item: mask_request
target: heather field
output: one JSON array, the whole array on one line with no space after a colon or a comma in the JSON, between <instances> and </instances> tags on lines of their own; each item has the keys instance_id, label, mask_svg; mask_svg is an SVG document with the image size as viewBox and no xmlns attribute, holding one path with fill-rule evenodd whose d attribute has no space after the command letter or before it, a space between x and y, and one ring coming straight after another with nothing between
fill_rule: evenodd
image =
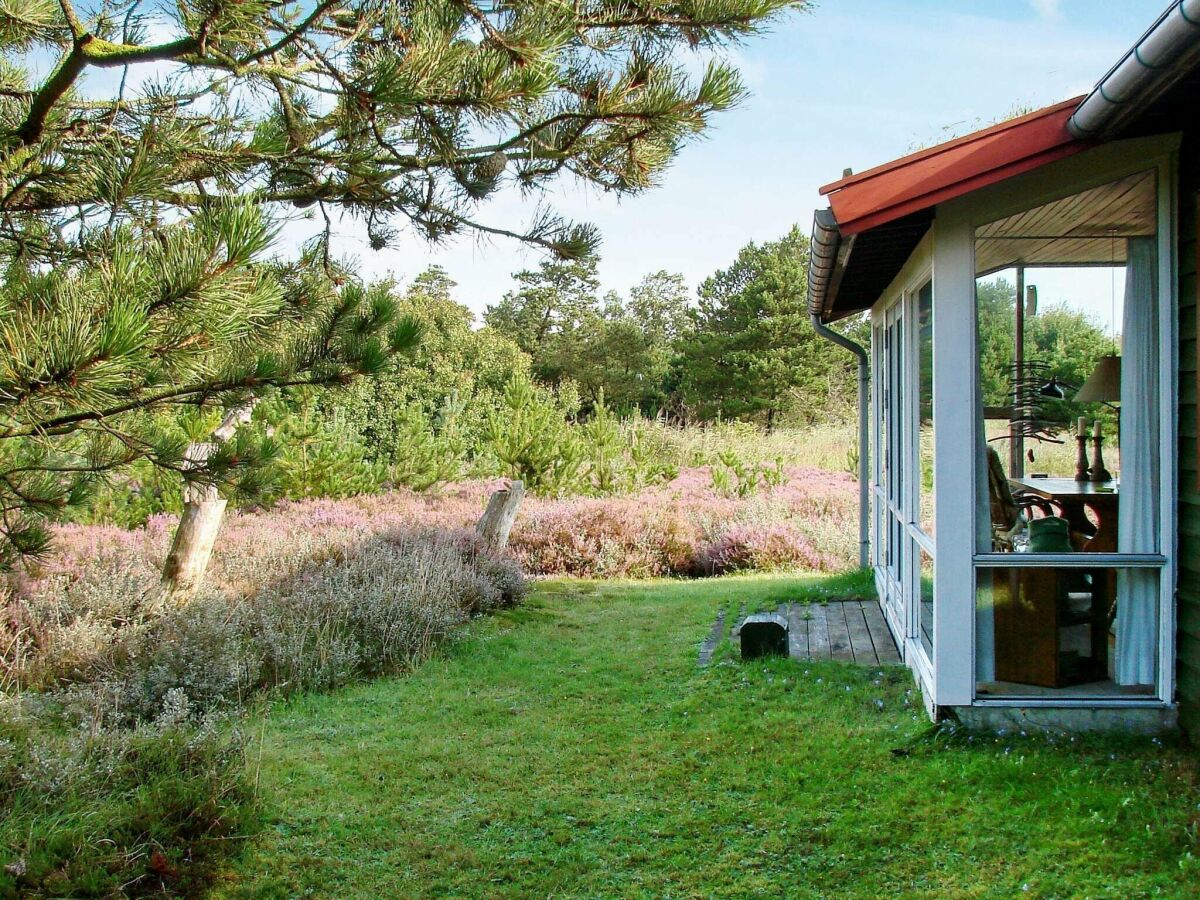
<instances>
[{"instance_id":1,"label":"heather field","mask_svg":"<svg viewBox=\"0 0 1200 900\"><path fill-rule=\"evenodd\" d=\"M10 576L5 585L0 710L0 850L6 854L0 892L26 890L57 895L163 892L195 894L260 825L252 733L264 702L413 670L472 619L521 601L527 576L614 579L717 576L742 571L834 572L851 566L855 544L855 482L848 473L777 461L724 480L711 466L680 466L669 480L608 496L526 497L506 553L485 546L471 530L501 479L468 479L423 492L401 489L349 498L290 501L227 514L202 591L184 605L153 606L177 517L153 514L142 527L74 524L56 527L52 553ZM678 453L712 453L702 433ZM754 461L776 447L741 448Z\"/></svg>"},{"instance_id":2,"label":"heather field","mask_svg":"<svg viewBox=\"0 0 1200 900\"><path fill-rule=\"evenodd\" d=\"M628 494L599 498L526 498L511 537L510 550L529 576L603 577L703 576L742 570L781 570L835 571L852 566L856 544L856 487L852 475L810 467L786 466L782 484L760 487L745 496L727 495L713 488L710 466L683 468L673 480ZM406 489L339 500L283 501L268 509L231 514L223 525L208 580L225 591L247 594L283 568L307 559L325 557L374 535L397 529L434 528L455 530L474 527L490 493L504 482L492 479L451 483L434 492L417 493ZM57 530L55 553L39 570L44 577L60 579L96 566L109 567L123 579L156 579L175 524L175 516L157 515L142 528L128 530L106 525L67 525Z\"/></svg>"}]
</instances>

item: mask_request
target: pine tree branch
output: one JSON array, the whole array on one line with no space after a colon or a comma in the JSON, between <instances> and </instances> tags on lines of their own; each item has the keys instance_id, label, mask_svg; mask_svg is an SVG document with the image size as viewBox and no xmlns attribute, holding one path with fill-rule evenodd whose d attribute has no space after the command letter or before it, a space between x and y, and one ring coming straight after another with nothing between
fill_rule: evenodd
<instances>
[{"instance_id":1,"label":"pine tree branch","mask_svg":"<svg viewBox=\"0 0 1200 900\"><path fill-rule=\"evenodd\" d=\"M276 53L300 38L314 27L331 9L342 5L345 0L322 0L303 21L273 44L244 57L239 61L239 65L244 67L250 65Z\"/></svg>"},{"instance_id":2,"label":"pine tree branch","mask_svg":"<svg viewBox=\"0 0 1200 900\"><path fill-rule=\"evenodd\" d=\"M25 121L15 132L21 144L27 146L36 143L44 135L46 120L54 107L74 84L87 66L118 67L136 63L182 59L196 52L200 43L194 36L155 46L138 46L112 43L88 34L76 36L71 50L39 90L35 93Z\"/></svg>"},{"instance_id":3,"label":"pine tree branch","mask_svg":"<svg viewBox=\"0 0 1200 900\"><path fill-rule=\"evenodd\" d=\"M281 379L266 379L250 377L222 382L182 386L118 404L99 410L88 410L54 417L33 423L27 423L17 429L0 434L0 440L59 435L71 433L84 423L98 422L137 410L148 409L172 401L195 400L255 388L274 387L278 388L335 383L336 379L322 379L318 377L296 377Z\"/></svg>"},{"instance_id":4,"label":"pine tree branch","mask_svg":"<svg viewBox=\"0 0 1200 900\"><path fill-rule=\"evenodd\" d=\"M85 34L85 30L82 25L75 12L70 0L59 0L59 4L66 22L74 40L78 40Z\"/></svg>"}]
</instances>

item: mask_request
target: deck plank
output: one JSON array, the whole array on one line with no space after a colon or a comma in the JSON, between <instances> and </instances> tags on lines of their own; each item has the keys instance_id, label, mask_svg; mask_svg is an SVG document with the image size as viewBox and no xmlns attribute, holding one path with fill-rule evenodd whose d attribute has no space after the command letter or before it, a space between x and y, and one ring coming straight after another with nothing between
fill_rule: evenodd
<instances>
[{"instance_id":1,"label":"deck plank","mask_svg":"<svg viewBox=\"0 0 1200 900\"><path fill-rule=\"evenodd\" d=\"M901 664L901 657L878 603L868 600L848 600L819 604L780 604L775 611L788 622L788 655L794 659L833 659L868 666ZM749 610L744 604L734 618L726 609L720 610L712 627L699 649L699 666L709 665L717 646L727 633L736 642Z\"/></svg>"},{"instance_id":2,"label":"deck plank","mask_svg":"<svg viewBox=\"0 0 1200 900\"><path fill-rule=\"evenodd\" d=\"M864 615L863 604L859 601L845 601L842 605L846 617L847 627L854 660L857 664L871 666L878 665L879 662L867 622Z\"/></svg>"},{"instance_id":3,"label":"deck plank","mask_svg":"<svg viewBox=\"0 0 1200 900\"><path fill-rule=\"evenodd\" d=\"M799 604L790 604L788 607L787 618L789 625L789 655L794 659L801 660L809 658L808 620L805 616L806 606Z\"/></svg>"},{"instance_id":4,"label":"deck plank","mask_svg":"<svg viewBox=\"0 0 1200 900\"><path fill-rule=\"evenodd\" d=\"M879 664L884 665L901 664L901 657L878 603L874 601L866 601L863 605L863 613L870 630Z\"/></svg>"},{"instance_id":5,"label":"deck plank","mask_svg":"<svg viewBox=\"0 0 1200 900\"><path fill-rule=\"evenodd\" d=\"M830 645L828 624L825 606L818 604L810 604L805 610L810 616L808 623L809 649L811 659L830 659Z\"/></svg>"},{"instance_id":6,"label":"deck plank","mask_svg":"<svg viewBox=\"0 0 1200 900\"><path fill-rule=\"evenodd\" d=\"M843 603L831 603L826 605L829 634L830 650L831 659L849 662L854 661Z\"/></svg>"}]
</instances>

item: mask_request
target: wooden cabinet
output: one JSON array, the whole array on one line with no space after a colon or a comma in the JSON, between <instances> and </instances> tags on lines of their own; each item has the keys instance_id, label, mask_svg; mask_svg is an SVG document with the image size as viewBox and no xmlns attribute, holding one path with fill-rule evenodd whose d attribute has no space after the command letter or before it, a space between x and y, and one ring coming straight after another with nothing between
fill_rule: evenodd
<instances>
[{"instance_id":1,"label":"wooden cabinet","mask_svg":"<svg viewBox=\"0 0 1200 900\"><path fill-rule=\"evenodd\" d=\"M995 678L1001 681L1055 688L1107 678L1108 610L1113 574L1107 570L1035 568L993 570L993 587L995 642Z\"/></svg>"}]
</instances>

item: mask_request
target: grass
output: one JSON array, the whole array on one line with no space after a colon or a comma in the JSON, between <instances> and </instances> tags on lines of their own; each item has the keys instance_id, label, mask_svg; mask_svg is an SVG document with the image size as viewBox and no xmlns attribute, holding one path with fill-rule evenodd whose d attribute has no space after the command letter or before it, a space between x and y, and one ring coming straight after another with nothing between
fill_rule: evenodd
<instances>
[{"instance_id":1,"label":"grass","mask_svg":"<svg viewBox=\"0 0 1200 900\"><path fill-rule=\"evenodd\" d=\"M770 607L785 600L820 600L863 587L861 580L741 577L699 582L545 582L524 607L476 621L456 645L409 676L292 700L276 708L263 725L258 785L270 824L218 887L216 897L333 896L666 896L677 897L946 895L951 896L1098 896L1175 895L1197 881L1197 769L1193 755L1169 741L957 733L930 729L906 670L780 660L741 664L725 645L711 668L696 668L697 649L719 608Z\"/></svg>"}]
</instances>

